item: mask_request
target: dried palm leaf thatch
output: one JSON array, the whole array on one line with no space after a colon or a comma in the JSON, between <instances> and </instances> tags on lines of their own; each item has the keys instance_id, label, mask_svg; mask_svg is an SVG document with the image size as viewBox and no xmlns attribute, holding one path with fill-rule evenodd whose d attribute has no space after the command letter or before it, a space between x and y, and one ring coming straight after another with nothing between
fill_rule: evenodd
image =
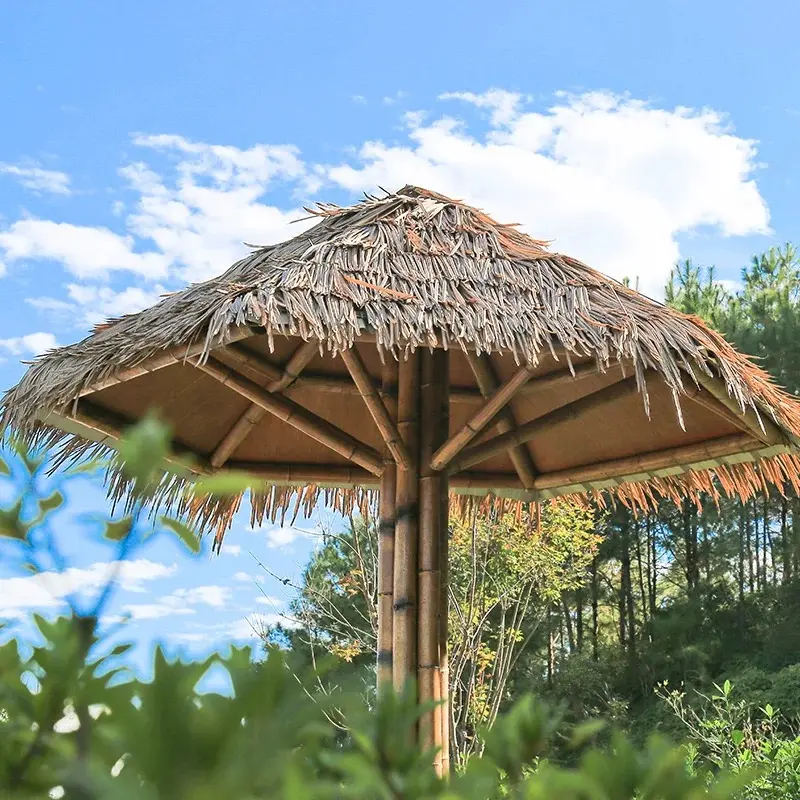
<instances>
[{"instance_id":1,"label":"dried palm leaf thatch","mask_svg":"<svg viewBox=\"0 0 800 800\"><path fill-rule=\"evenodd\" d=\"M319 342L321 349L336 355L367 335L385 356L400 357L418 347L446 347L488 353L511 352L518 363L536 366L543 358L594 359L602 371L618 363L632 366L643 401L648 408L646 373L655 370L671 391L680 418L682 397L708 377L721 378L732 405L777 425L785 444L771 457L669 475L659 474L620 484L611 481L577 490L583 496L613 496L634 507L649 507L660 497L737 494L745 497L768 485L797 484L799 463L792 450L800 438L800 403L773 384L768 375L702 322L657 303L577 261L464 203L410 185L395 193L370 197L351 207L321 204L311 212L319 222L281 245L259 247L220 276L171 295L145 311L110 322L79 343L52 351L34 362L19 384L4 394L0 425L9 426L31 441L61 447L61 458L74 458L98 447L42 423L43 414L69 415L81 395L124 370L133 374L160 354L179 362L185 355L202 360L221 343L257 332L270 340L281 334ZM308 508L322 498L345 511L368 500L373 487L272 487L253 499L254 518ZM238 505L238 500L195 501L190 510L199 523L224 525ZM518 502L500 498L481 500L466 495L460 504ZM178 489L172 484L164 496L177 497Z\"/></svg>"}]
</instances>

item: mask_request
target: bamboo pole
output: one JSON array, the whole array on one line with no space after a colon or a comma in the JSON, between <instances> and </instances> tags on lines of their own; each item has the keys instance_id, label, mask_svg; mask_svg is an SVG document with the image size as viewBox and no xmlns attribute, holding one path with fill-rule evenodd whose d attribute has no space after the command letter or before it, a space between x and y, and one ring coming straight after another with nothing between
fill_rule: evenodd
<instances>
[{"instance_id":1,"label":"bamboo pole","mask_svg":"<svg viewBox=\"0 0 800 800\"><path fill-rule=\"evenodd\" d=\"M650 453L597 463L539 475L536 480L536 490L559 488L604 480L653 473L674 467L683 471L702 464L736 454L745 453L764 449L763 444L748 434L739 433L711 440L655 451Z\"/></svg>"},{"instance_id":2,"label":"bamboo pole","mask_svg":"<svg viewBox=\"0 0 800 800\"><path fill-rule=\"evenodd\" d=\"M200 355L206 351L206 343L205 339L188 344L183 344L169 348L133 366L125 368L92 383L83 388L79 393L79 398L133 379L159 370L171 365L184 363L188 359ZM234 342L255 335L255 331L250 326L237 326L230 329L218 340L217 344L211 344L208 349L214 349L227 343Z\"/></svg>"},{"instance_id":3,"label":"bamboo pole","mask_svg":"<svg viewBox=\"0 0 800 800\"><path fill-rule=\"evenodd\" d=\"M268 412L257 403L252 403L250 407L245 411L224 436L215 449L210 458L210 462L213 467L217 468L223 465L265 416ZM279 377L269 383L265 388L269 393L279 393L288 389L297 378L305 367L318 351L319 343L314 341L308 341L301 344L293 353Z\"/></svg>"},{"instance_id":4,"label":"bamboo pole","mask_svg":"<svg viewBox=\"0 0 800 800\"><path fill-rule=\"evenodd\" d=\"M342 351L341 356L371 416L396 464L408 470L411 466L411 462L409 452L379 393L375 389L371 378L357 350L353 348Z\"/></svg>"},{"instance_id":5,"label":"bamboo pole","mask_svg":"<svg viewBox=\"0 0 800 800\"><path fill-rule=\"evenodd\" d=\"M480 391L484 397L488 397L499 385L495 372L487 355L479 356L468 351L466 355L471 369L475 377ZM508 453L521 484L526 489L532 489L536 473L536 470L529 452L525 446L519 445L510 448ZM496 421L495 428L499 434L508 433L516 428L516 421L512 408L507 407ZM532 384L528 382L522 389L528 388Z\"/></svg>"},{"instance_id":6,"label":"bamboo pole","mask_svg":"<svg viewBox=\"0 0 800 800\"><path fill-rule=\"evenodd\" d=\"M743 412L740 406L728 393L727 387L722 379L710 376L698 370L696 377L699 384L738 420L740 427L742 426L756 438L766 444L774 445L785 442L786 438L775 423L764 413L757 416L753 409L748 409ZM693 399L700 401L697 394Z\"/></svg>"},{"instance_id":7,"label":"bamboo pole","mask_svg":"<svg viewBox=\"0 0 800 800\"><path fill-rule=\"evenodd\" d=\"M475 412L460 429L438 448L430 460L431 467L435 470L443 470L474 437L480 433L511 400L530 378L533 371L528 367L522 367L508 380L494 391L482 407Z\"/></svg>"},{"instance_id":8,"label":"bamboo pole","mask_svg":"<svg viewBox=\"0 0 800 800\"><path fill-rule=\"evenodd\" d=\"M421 354L420 479L420 498L418 584L419 603L418 624L418 654L417 677L420 704L427 704L441 700L441 659L444 644L440 641L441 625L441 595L442 493L447 493L447 483L430 463L438 447L447 437L447 430L443 425L442 408L446 398L446 351L423 350ZM435 768L442 774L442 708L440 704L421 716L419 726L419 744L426 750L435 749Z\"/></svg>"},{"instance_id":9,"label":"bamboo pole","mask_svg":"<svg viewBox=\"0 0 800 800\"><path fill-rule=\"evenodd\" d=\"M637 388L636 377L631 377L608 385L579 399L570 402L520 426L510 432L498 435L482 443L466 449L460 456L451 463L450 468L454 472L483 461L517 444L522 444L566 421L577 419L580 415L593 408L601 408L636 392Z\"/></svg>"},{"instance_id":10,"label":"bamboo pole","mask_svg":"<svg viewBox=\"0 0 800 800\"><path fill-rule=\"evenodd\" d=\"M207 362L196 366L223 384L293 427L348 459L376 474L380 474L383 468L383 461L379 453L332 424L289 399L271 394L257 384L240 375L213 358L209 358Z\"/></svg>"},{"instance_id":11,"label":"bamboo pole","mask_svg":"<svg viewBox=\"0 0 800 800\"><path fill-rule=\"evenodd\" d=\"M439 534L440 586L438 632L440 673L436 700L440 703L438 729L440 733L438 744L441 754L441 775L448 776L450 769L450 724L451 720L449 682L448 637L449 607L449 481L447 473L440 473L439 502ZM449 368L450 357L447 351L436 351L434 364L435 374L441 376L440 419L439 430L444 439L449 434L449 413L450 409L449 386L450 381Z\"/></svg>"},{"instance_id":12,"label":"bamboo pole","mask_svg":"<svg viewBox=\"0 0 800 800\"><path fill-rule=\"evenodd\" d=\"M383 686L392 686L393 674L393 621L395 541L397 490L397 466L393 459L387 458L380 481L380 508L378 554L379 563L378 586L377 682L379 691ZM382 375L382 389L386 410L392 420L397 419L398 363L389 359L383 366Z\"/></svg>"},{"instance_id":13,"label":"bamboo pole","mask_svg":"<svg viewBox=\"0 0 800 800\"><path fill-rule=\"evenodd\" d=\"M398 407L398 426L411 458L411 469L398 468L395 540L393 626L393 683L396 690L401 691L409 678L416 678L417 648L417 567L419 500L419 468L418 449L420 362L419 351L413 351L399 366Z\"/></svg>"},{"instance_id":14,"label":"bamboo pole","mask_svg":"<svg viewBox=\"0 0 800 800\"><path fill-rule=\"evenodd\" d=\"M42 423L54 426L67 433L71 433L87 440L115 449L120 439L124 437L126 429L134 423L116 412L111 411L87 400L81 400L72 410L69 415L50 412L41 417ZM205 458L185 445L173 440L170 444L170 453L164 458L172 472L185 472L190 476L203 476L211 473L212 469Z\"/></svg>"}]
</instances>

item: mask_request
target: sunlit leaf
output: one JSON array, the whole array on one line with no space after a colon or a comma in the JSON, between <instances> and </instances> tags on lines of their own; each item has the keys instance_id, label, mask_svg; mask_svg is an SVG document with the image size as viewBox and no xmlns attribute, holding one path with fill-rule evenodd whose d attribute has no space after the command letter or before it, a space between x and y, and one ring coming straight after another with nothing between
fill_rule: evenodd
<instances>
[{"instance_id":1,"label":"sunlit leaf","mask_svg":"<svg viewBox=\"0 0 800 800\"><path fill-rule=\"evenodd\" d=\"M105 522L104 538L110 541L116 542L121 541L131 534L133 523L132 517L127 516L119 520L113 520Z\"/></svg>"},{"instance_id":2,"label":"sunlit leaf","mask_svg":"<svg viewBox=\"0 0 800 800\"><path fill-rule=\"evenodd\" d=\"M201 549L201 544L199 538L195 532L181 521L173 518L164 516L160 518L161 523L175 533L188 549L193 553L198 553Z\"/></svg>"},{"instance_id":3,"label":"sunlit leaf","mask_svg":"<svg viewBox=\"0 0 800 800\"><path fill-rule=\"evenodd\" d=\"M197 481L194 486L194 492L199 495L205 495L224 496L237 495L252 488L255 482L253 476L243 472L228 472L211 476Z\"/></svg>"}]
</instances>

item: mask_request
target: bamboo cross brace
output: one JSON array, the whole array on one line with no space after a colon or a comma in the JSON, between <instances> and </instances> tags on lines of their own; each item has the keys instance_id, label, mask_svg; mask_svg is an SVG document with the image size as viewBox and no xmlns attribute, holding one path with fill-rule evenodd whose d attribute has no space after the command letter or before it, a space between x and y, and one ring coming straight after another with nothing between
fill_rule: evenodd
<instances>
[{"instance_id":1,"label":"bamboo cross brace","mask_svg":"<svg viewBox=\"0 0 800 800\"><path fill-rule=\"evenodd\" d=\"M360 356L354 348L342 351L341 356L371 416L396 464L407 470L412 466L409 452L381 397L375 388L371 378Z\"/></svg>"},{"instance_id":2,"label":"bamboo cross brace","mask_svg":"<svg viewBox=\"0 0 800 800\"><path fill-rule=\"evenodd\" d=\"M221 440L210 457L211 467L218 468L224 464L258 424L268 412L256 403L252 403ZM273 393L280 393L289 388L318 350L318 342L310 341L301 344L291 356L282 373L270 382L266 387L266 391Z\"/></svg>"},{"instance_id":3,"label":"bamboo cross brace","mask_svg":"<svg viewBox=\"0 0 800 800\"><path fill-rule=\"evenodd\" d=\"M256 383L240 375L212 357L205 363L197 367L220 382L306 435L377 475L381 473L383 468L383 461L379 453L329 422L291 400L281 396L271 394Z\"/></svg>"},{"instance_id":4,"label":"bamboo cross brace","mask_svg":"<svg viewBox=\"0 0 800 800\"><path fill-rule=\"evenodd\" d=\"M445 468L472 439L482 431L510 401L514 396L530 378L532 374L532 368L525 366L518 370L515 374L493 392L484 405L473 414L467 422L440 447L434 453L431 462L431 467L435 470L439 471Z\"/></svg>"},{"instance_id":5,"label":"bamboo cross brace","mask_svg":"<svg viewBox=\"0 0 800 800\"><path fill-rule=\"evenodd\" d=\"M466 356L479 388L482 395L488 398L497 388L499 384L489 359L488 355L479 356L467 350ZM526 489L532 489L536 474L535 466L529 452L526 447L517 445L509 448L508 453L521 484ZM516 420L511 407L506 407L496 421L495 427L499 434L509 433L516 428Z\"/></svg>"},{"instance_id":6,"label":"bamboo cross brace","mask_svg":"<svg viewBox=\"0 0 800 800\"><path fill-rule=\"evenodd\" d=\"M605 387L566 404L519 426L514 430L495 436L484 442L466 449L450 464L450 471L454 473L487 459L515 445L524 444L545 431L563 422L578 418L582 414L595 407L603 407L637 391L636 377L632 377L624 380L620 379Z\"/></svg>"}]
</instances>

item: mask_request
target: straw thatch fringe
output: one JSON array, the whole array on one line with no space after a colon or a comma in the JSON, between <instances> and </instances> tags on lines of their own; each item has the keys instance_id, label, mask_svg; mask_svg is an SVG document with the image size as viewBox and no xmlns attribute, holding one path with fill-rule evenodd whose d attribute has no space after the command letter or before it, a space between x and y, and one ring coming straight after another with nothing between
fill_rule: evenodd
<instances>
[{"instance_id":1,"label":"straw thatch fringe","mask_svg":"<svg viewBox=\"0 0 800 800\"><path fill-rule=\"evenodd\" d=\"M545 354L572 363L572 357L593 357L602 370L616 363L632 364L645 407L649 405L644 373L655 369L672 390L680 416L680 398L705 376L720 377L735 407L772 420L792 444L800 438L800 404L773 384L767 375L701 321L654 302L565 255L550 252L544 244L462 203L412 186L393 194L370 198L350 208L321 204L313 213L321 220L313 228L279 245L259 248L218 277L167 297L150 309L109 323L78 344L53 351L35 361L18 385L3 397L0 427L10 425L30 442L62 446L58 460L77 458L97 448L38 422L41 413L67 414L82 392L165 351L204 359L212 349L252 328L266 334L271 344L281 334L315 340L334 354L352 346L356 338L369 332L380 349L396 356L424 346L458 347L489 353L510 350L520 364L536 366ZM735 491L746 494L761 486L796 481L797 461L788 455L771 461L720 468L701 478L702 472L613 488L612 493L622 502L641 507L652 503L652 492L665 496ZM273 489L254 499L254 518L310 508L323 490ZM205 501L189 510L202 525L217 525L230 519L233 501ZM347 510L366 501L367 491L332 489L328 500Z\"/></svg>"}]
</instances>

